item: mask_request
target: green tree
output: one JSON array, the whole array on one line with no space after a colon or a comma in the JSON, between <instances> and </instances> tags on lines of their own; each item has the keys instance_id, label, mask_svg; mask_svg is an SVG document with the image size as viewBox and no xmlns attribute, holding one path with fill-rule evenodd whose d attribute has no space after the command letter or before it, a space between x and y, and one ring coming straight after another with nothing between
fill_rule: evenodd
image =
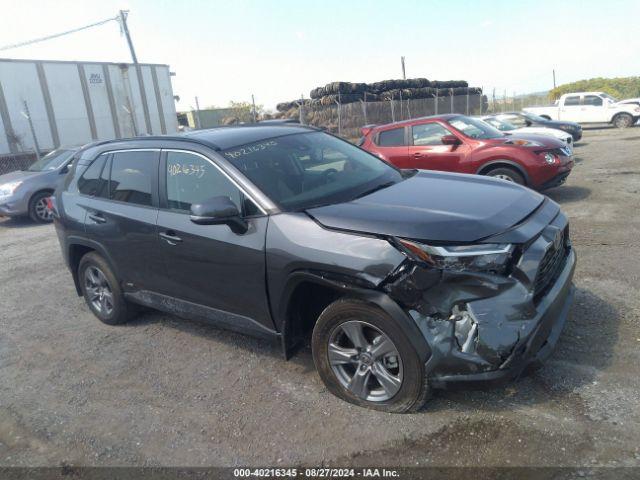
<instances>
[{"instance_id":1,"label":"green tree","mask_svg":"<svg viewBox=\"0 0 640 480\"><path fill-rule=\"evenodd\" d=\"M550 99L554 100L567 93L586 91L603 91L621 100L627 98L640 97L640 77L629 77L607 78L598 77L598 78L587 79L561 85L549 92Z\"/></svg>"}]
</instances>

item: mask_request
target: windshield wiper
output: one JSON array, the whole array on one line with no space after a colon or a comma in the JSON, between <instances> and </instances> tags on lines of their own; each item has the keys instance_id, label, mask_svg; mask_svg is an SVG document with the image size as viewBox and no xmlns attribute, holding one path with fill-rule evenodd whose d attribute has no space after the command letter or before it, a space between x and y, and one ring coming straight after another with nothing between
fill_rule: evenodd
<instances>
[{"instance_id":1,"label":"windshield wiper","mask_svg":"<svg viewBox=\"0 0 640 480\"><path fill-rule=\"evenodd\" d=\"M389 181L389 182L384 183L377 185L377 186L365 191L353 198L356 199L361 198L363 197L371 194L375 192L389 187L396 184L398 182L393 181Z\"/></svg>"}]
</instances>

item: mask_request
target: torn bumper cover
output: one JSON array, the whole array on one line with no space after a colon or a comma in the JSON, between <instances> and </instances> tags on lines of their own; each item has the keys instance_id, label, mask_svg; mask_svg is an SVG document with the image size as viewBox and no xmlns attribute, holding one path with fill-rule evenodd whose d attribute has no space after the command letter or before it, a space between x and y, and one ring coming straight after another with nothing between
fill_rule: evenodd
<instances>
[{"instance_id":1,"label":"torn bumper cover","mask_svg":"<svg viewBox=\"0 0 640 480\"><path fill-rule=\"evenodd\" d=\"M505 301L512 300L512 293L508 291L495 297L468 303L467 307L470 315L477 320L477 343L476 354L459 352L453 341L449 346L449 351L442 351L441 346L436 347L427 365L430 376L430 382L433 387L443 388L456 383L472 384L503 383L518 377L529 367L536 367L550 356L565 325L573 298L574 290L572 279L575 267L575 253L571 249L563 270L552 288L537 304L532 316L520 319L512 317L515 309L505 310ZM494 359L487 363L486 357Z\"/></svg>"},{"instance_id":2,"label":"torn bumper cover","mask_svg":"<svg viewBox=\"0 0 640 480\"><path fill-rule=\"evenodd\" d=\"M573 297L572 277L575 269L576 257L568 239L568 227L558 218L560 225L550 225L521 254L511 273L507 276L477 273L440 271L416 264L409 259L400 272L384 286L387 293L399 303L417 324L429 346L431 355L426 364L430 384L437 388L445 388L458 384L467 386L474 385L498 384L517 378L529 367L537 366L550 355L563 329ZM560 246L556 237L559 230L567 233Z\"/></svg>"}]
</instances>

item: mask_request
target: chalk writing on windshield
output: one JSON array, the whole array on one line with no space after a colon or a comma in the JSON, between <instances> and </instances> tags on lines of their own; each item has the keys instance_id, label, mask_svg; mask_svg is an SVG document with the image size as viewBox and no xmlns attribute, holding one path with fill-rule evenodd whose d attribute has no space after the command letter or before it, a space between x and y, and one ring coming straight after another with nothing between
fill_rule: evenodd
<instances>
[{"instance_id":1,"label":"chalk writing on windshield","mask_svg":"<svg viewBox=\"0 0 640 480\"><path fill-rule=\"evenodd\" d=\"M265 142L244 147L231 151L225 152L224 155L230 158L235 159L245 155L248 155L255 152L264 150L278 145L278 142L274 140Z\"/></svg>"}]
</instances>

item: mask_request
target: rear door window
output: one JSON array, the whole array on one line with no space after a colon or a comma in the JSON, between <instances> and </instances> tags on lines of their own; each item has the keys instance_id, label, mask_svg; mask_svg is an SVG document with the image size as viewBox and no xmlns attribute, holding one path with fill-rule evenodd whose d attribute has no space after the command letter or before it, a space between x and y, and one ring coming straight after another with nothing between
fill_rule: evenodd
<instances>
[{"instance_id":1,"label":"rear door window","mask_svg":"<svg viewBox=\"0 0 640 480\"><path fill-rule=\"evenodd\" d=\"M158 151L141 151L119 152L113 154L109 187L109 198L113 200L145 206L152 206L153 181L157 178L158 158Z\"/></svg>"},{"instance_id":2,"label":"rear door window","mask_svg":"<svg viewBox=\"0 0 640 480\"><path fill-rule=\"evenodd\" d=\"M384 147L401 146L405 145L405 140L404 127L381 131L378 135L377 145Z\"/></svg>"},{"instance_id":3,"label":"rear door window","mask_svg":"<svg viewBox=\"0 0 640 480\"><path fill-rule=\"evenodd\" d=\"M578 106L580 103L580 96L570 96L565 98L564 105L567 106Z\"/></svg>"}]
</instances>

